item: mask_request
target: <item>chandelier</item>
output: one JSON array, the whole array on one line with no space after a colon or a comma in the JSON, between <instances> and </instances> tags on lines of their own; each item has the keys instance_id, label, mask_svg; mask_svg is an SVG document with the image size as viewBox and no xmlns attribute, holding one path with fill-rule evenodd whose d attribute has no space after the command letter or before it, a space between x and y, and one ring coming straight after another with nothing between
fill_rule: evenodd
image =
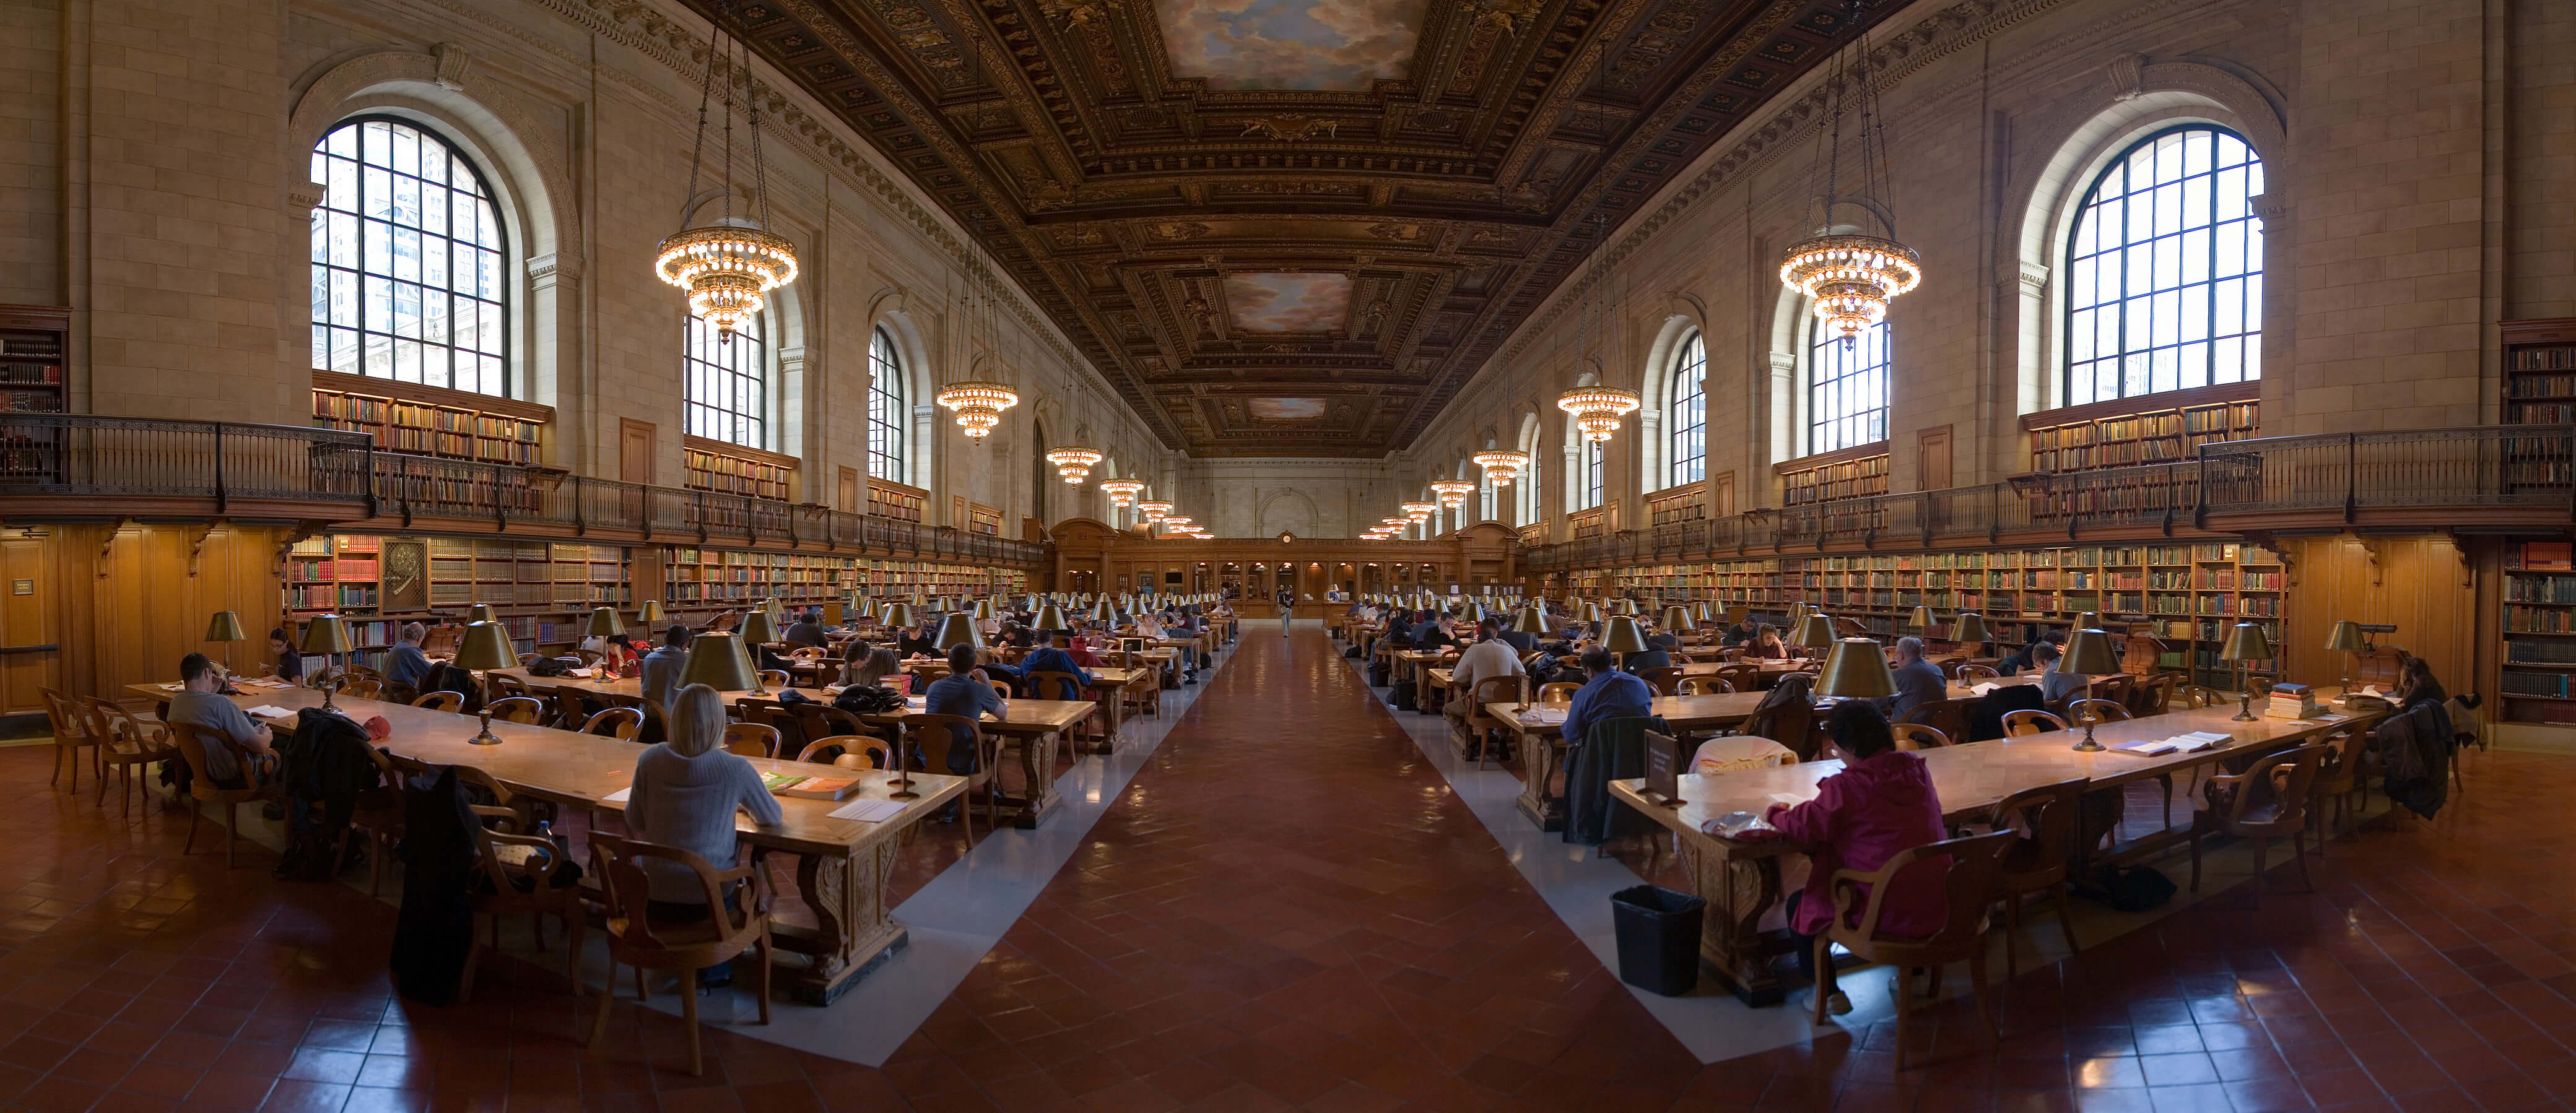
<instances>
[{"instance_id":1,"label":"chandelier","mask_svg":"<svg viewBox=\"0 0 2576 1113\"><path fill-rule=\"evenodd\" d=\"M1079 447L1067 447L1048 452L1045 457L1049 462L1056 465L1065 482L1069 484L1079 484L1087 478L1089 469L1102 461L1103 455L1095 450Z\"/></svg>"},{"instance_id":2,"label":"chandelier","mask_svg":"<svg viewBox=\"0 0 2576 1113\"><path fill-rule=\"evenodd\" d=\"M1018 403L1019 398L1014 389L1005 384L985 381L963 381L948 385L936 395L935 404L955 412L955 422L971 440L986 436L999 425L1002 411Z\"/></svg>"},{"instance_id":3,"label":"chandelier","mask_svg":"<svg viewBox=\"0 0 2576 1113\"><path fill-rule=\"evenodd\" d=\"M1108 480L1099 484L1100 489L1109 496L1113 507L1128 507L1145 488L1143 482L1131 480Z\"/></svg>"},{"instance_id":4,"label":"chandelier","mask_svg":"<svg viewBox=\"0 0 2576 1113\"><path fill-rule=\"evenodd\" d=\"M1399 505L1410 522L1419 523L1426 521L1437 511L1438 507L1431 503L1407 502Z\"/></svg>"},{"instance_id":5,"label":"chandelier","mask_svg":"<svg viewBox=\"0 0 2576 1113\"><path fill-rule=\"evenodd\" d=\"M1461 480L1444 480L1430 483L1429 487L1434 493L1441 507L1448 509L1455 509L1461 506L1476 489L1476 484Z\"/></svg>"},{"instance_id":6,"label":"chandelier","mask_svg":"<svg viewBox=\"0 0 2576 1113\"><path fill-rule=\"evenodd\" d=\"M1166 532L1192 532L1197 528L1190 517L1170 515L1166 514L1156 522L1157 528Z\"/></svg>"},{"instance_id":7,"label":"chandelier","mask_svg":"<svg viewBox=\"0 0 2576 1113\"><path fill-rule=\"evenodd\" d=\"M1483 469L1488 480L1496 487L1508 486L1528 461L1528 457L1519 451L1489 450L1472 456L1473 462Z\"/></svg>"},{"instance_id":8,"label":"chandelier","mask_svg":"<svg viewBox=\"0 0 2576 1113\"><path fill-rule=\"evenodd\" d=\"M1829 125L1821 131L1814 175L1822 189L1821 232L1787 247L1779 274L1783 284L1809 298L1820 330L1829 329L1850 346L1864 330L1885 320L1891 300L1919 286L1923 273L1919 254L1897 240L1884 118L1868 67L1870 56L1865 28L1852 51L1835 54L1834 72L1826 87L1832 100ZM1859 187L1850 198L1839 194L1840 138L1845 112L1857 98L1859 114ZM1830 224L1834 208L1847 204L1876 215L1884 226L1885 236L1865 234L1856 228L1838 230ZM1858 0L1846 0L1846 20L1858 26L1861 14ZM1852 73L1844 73L1844 57L1853 59Z\"/></svg>"},{"instance_id":9,"label":"chandelier","mask_svg":"<svg viewBox=\"0 0 2576 1113\"><path fill-rule=\"evenodd\" d=\"M766 293L795 281L799 268L792 243L766 229L770 222L759 128L759 96L750 87L747 46L734 34L729 45L720 18L710 18L710 43L687 190L683 195L682 230L660 241L655 268L664 281L687 292L690 311L715 327L722 343L764 308ZM685 227L700 192L697 184L708 131L707 118L720 66L728 71L723 102L724 204L722 215L706 226ZM733 215L732 146L733 74L744 75L753 182L751 204L759 219ZM730 13L730 5L719 3L719 12Z\"/></svg>"},{"instance_id":10,"label":"chandelier","mask_svg":"<svg viewBox=\"0 0 2576 1113\"><path fill-rule=\"evenodd\" d=\"M1591 386L1566 391L1558 400L1559 409L1573 416L1585 442L1608 441L1619 428L1621 419L1641 408L1640 396L1634 391L1613 387Z\"/></svg>"},{"instance_id":11,"label":"chandelier","mask_svg":"<svg viewBox=\"0 0 2576 1113\"><path fill-rule=\"evenodd\" d=\"M1165 501L1142 501L1135 504L1135 509L1141 518L1149 524L1159 522L1175 508L1175 504Z\"/></svg>"}]
</instances>

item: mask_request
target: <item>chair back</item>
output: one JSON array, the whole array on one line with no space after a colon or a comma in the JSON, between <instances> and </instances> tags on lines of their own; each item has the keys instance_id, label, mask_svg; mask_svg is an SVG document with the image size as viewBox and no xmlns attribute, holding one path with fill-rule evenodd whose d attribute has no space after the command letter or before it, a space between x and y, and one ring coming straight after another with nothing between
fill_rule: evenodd
<instances>
[{"instance_id":1,"label":"chair back","mask_svg":"<svg viewBox=\"0 0 2576 1113\"><path fill-rule=\"evenodd\" d=\"M871 734L847 734L821 737L808 744L795 758L798 762L841 765L854 768L877 768L867 761L864 755L875 754L884 763L883 768L892 769L889 744L882 738ZM860 755L855 763L848 761L854 755Z\"/></svg>"},{"instance_id":2,"label":"chair back","mask_svg":"<svg viewBox=\"0 0 2576 1113\"><path fill-rule=\"evenodd\" d=\"M53 734L57 739L74 742L83 738L83 730L78 711L68 695L58 690L48 687L39 689Z\"/></svg>"},{"instance_id":3,"label":"chair back","mask_svg":"<svg viewBox=\"0 0 2576 1113\"><path fill-rule=\"evenodd\" d=\"M2068 729L2066 721L2058 716L2047 711L2032 709L2019 709L2007 713L2001 718L2006 734L2013 737L2032 735Z\"/></svg>"},{"instance_id":4,"label":"chair back","mask_svg":"<svg viewBox=\"0 0 2576 1113\"><path fill-rule=\"evenodd\" d=\"M2228 834L2240 836L2285 836L2302 830L2306 824L2305 809L2322 762L2331 746L2314 743L2264 756L2250 765L2242 775L2211 777L2207 789L2212 800L2220 804L2218 818Z\"/></svg>"},{"instance_id":5,"label":"chair back","mask_svg":"<svg viewBox=\"0 0 2576 1113\"><path fill-rule=\"evenodd\" d=\"M1817 718L1812 701L1793 700L1788 702L1758 709L1744 721L1740 729L1744 733L1777 740L1795 751L1802 762L1816 759L1821 749L1817 737Z\"/></svg>"},{"instance_id":6,"label":"chair back","mask_svg":"<svg viewBox=\"0 0 2576 1113\"><path fill-rule=\"evenodd\" d=\"M794 705L791 709L795 716L807 749L817 740L847 735L856 735L868 733L854 715L825 703L816 702Z\"/></svg>"},{"instance_id":7,"label":"chair back","mask_svg":"<svg viewBox=\"0 0 2576 1113\"><path fill-rule=\"evenodd\" d=\"M1501 729L1502 724L1484 713L1485 705L1491 703L1521 703L1528 699L1527 677L1519 674L1485 677L1477 681L1472 691L1467 694L1465 716L1468 727Z\"/></svg>"},{"instance_id":8,"label":"chair back","mask_svg":"<svg viewBox=\"0 0 2576 1113\"><path fill-rule=\"evenodd\" d=\"M2349 723L2330 732L2322 741L2328 752L2322 760L2318 776L2319 790L2329 794L2350 793L2358 783L2370 731L2366 726Z\"/></svg>"},{"instance_id":9,"label":"chair back","mask_svg":"<svg viewBox=\"0 0 2576 1113\"><path fill-rule=\"evenodd\" d=\"M487 709L493 718L525 725L536 725L544 713L544 705L533 697L520 695L496 699L487 704Z\"/></svg>"},{"instance_id":10,"label":"chair back","mask_svg":"<svg viewBox=\"0 0 2576 1113\"><path fill-rule=\"evenodd\" d=\"M1991 666L1979 664L1968 664L1962 663L1951 678L1962 684L1971 684L2000 679L2001 675L1999 671Z\"/></svg>"},{"instance_id":11,"label":"chair back","mask_svg":"<svg viewBox=\"0 0 2576 1113\"><path fill-rule=\"evenodd\" d=\"M1713 675L1729 684L1733 691L1751 691L1760 687L1762 670L1758 664L1748 663L1731 663L1720 666Z\"/></svg>"},{"instance_id":12,"label":"chair back","mask_svg":"<svg viewBox=\"0 0 2576 1113\"><path fill-rule=\"evenodd\" d=\"M1037 671L1025 674L1023 679L1031 698L1073 701L1082 699L1083 687L1079 678L1073 674L1057 671Z\"/></svg>"},{"instance_id":13,"label":"chair back","mask_svg":"<svg viewBox=\"0 0 2576 1113\"><path fill-rule=\"evenodd\" d=\"M1993 831L2019 830L2023 839L2006 853L2004 885L2011 892L2025 892L2063 882L2075 853L2082 797L2090 779L2076 778L2021 790L1999 802L1990 814L1989 826Z\"/></svg>"},{"instance_id":14,"label":"chair back","mask_svg":"<svg viewBox=\"0 0 2576 1113\"><path fill-rule=\"evenodd\" d=\"M1903 718L1906 723L1920 724L1938 731L1954 744L1967 739L1970 709L1983 697L1969 697L1924 702L1910 709Z\"/></svg>"},{"instance_id":15,"label":"chair back","mask_svg":"<svg viewBox=\"0 0 2576 1113\"><path fill-rule=\"evenodd\" d=\"M747 757L774 758L778 756L780 733L776 728L762 723L727 723L722 745L728 752Z\"/></svg>"},{"instance_id":16,"label":"chair back","mask_svg":"<svg viewBox=\"0 0 2576 1113\"><path fill-rule=\"evenodd\" d=\"M643 711L632 707L618 707L604 710L589 717L581 727L582 733L632 741L641 730L644 720Z\"/></svg>"},{"instance_id":17,"label":"chair back","mask_svg":"<svg viewBox=\"0 0 2576 1113\"><path fill-rule=\"evenodd\" d=\"M117 752L128 754L158 753L166 756L170 753L165 734L157 723L149 725L133 712L115 702L103 699L94 699L97 710L108 730L101 738L102 743Z\"/></svg>"},{"instance_id":18,"label":"chair back","mask_svg":"<svg viewBox=\"0 0 2576 1113\"><path fill-rule=\"evenodd\" d=\"M908 736L909 747L921 756L922 767L915 771L947 774L951 767L946 757L956 746L971 746L976 756L974 773L967 775L971 784L980 785L993 776L997 755L979 719L962 716L913 712L895 721ZM957 727L971 731L971 737L961 740L956 737Z\"/></svg>"},{"instance_id":19,"label":"chair back","mask_svg":"<svg viewBox=\"0 0 2576 1113\"><path fill-rule=\"evenodd\" d=\"M1711 675L1683 676L1676 688L1676 694L1681 696L1735 694L1736 690L1733 685L1721 677Z\"/></svg>"},{"instance_id":20,"label":"chair back","mask_svg":"<svg viewBox=\"0 0 2576 1113\"><path fill-rule=\"evenodd\" d=\"M2133 685L2126 703L2134 718L2166 713L2170 708L2181 674L2164 672L2142 679Z\"/></svg>"},{"instance_id":21,"label":"chair back","mask_svg":"<svg viewBox=\"0 0 2576 1113\"><path fill-rule=\"evenodd\" d=\"M1677 694L1677 687L1683 676L1684 669L1678 666L1667 666L1642 670L1639 675L1657 695L1670 697Z\"/></svg>"},{"instance_id":22,"label":"chair back","mask_svg":"<svg viewBox=\"0 0 2576 1113\"><path fill-rule=\"evenodd\" d=\"M1909 722L1902 722L1889 725L1897 749L1907 751L1946 747L1949 743L1949 738L1944 732L1924 724Z\"/></svg>"},{"instance_id":23,"label":"chair back","mask_svg":"<svg viewBox=\"0 0 2576 1113\"><path fill-rule=\"evenodd\" d=\"M412 706L452 713L458 712L462 707L464 698L461 693L449 691L435 691L420 695L412 701Z\"/></svg>"},{"instance_id":24,"label":"chair back","mask_svg":"<svg viewBox=\"0 0 2576 1113\"><path fill-rule=\"evenodd\" d=\"M783 689L791 686L791 675L784 670L764 669L758 671L758 677L761 684L766 687Z\"/></svg>"},{"instance_id":25,"label":"chair back","mask_svg":"<svg viewBox=\"0 0 2576 1113\"><path fill-rule=\"evenodd\" d=\"M2131 717L2125 705L2117 700L2106 698L2087 698L2073 701L2068 705L2066 719L2074 724L2089 721L2096 723L2126 721Z\"/></svg>"},{"instance_id":26,"label":"chair back","mask_svg":"<svg viewBox=\"0 0 2576 1113\"><path fill-rule=\"evenodd\" d=\"M226 743L204 728L190 723L167 723L171 731L174 746L191 771L190 794L193 800L216 803L246 800L258 796L261 790L249 765L242 765L246 784L252 787L237 790L218 788L207 771L207 756L210 747Z\"/></svg>"},{"instance_id":27,"label":"chair back","mask_svg":"<svg viewBox=\"0 0 2576 1113\"><path fill-rule=\"evenodd\" d=\"M587 699L580 688L569 685L555 685L545 690L545 697L551 700L553 716L551 725L559 729L577 729L590 718Z\"/></svg>"},{"instance_id":28,"label":"chair back","mask_svg":"<svg viewBox=\"0 0 2576 1113\"><path fill-rule=\"evenodd\" d=\"M379 679L363 677L352 677L341 684L338 694L360 699L379 699L383 693L384 683Z\"/></svg>"},{"instance_id":29,"label":"chair back","mask_svg":"<svg viewBox=\"0 0 2576 1113\"><path fill-rule=\"evenodd\" d=\"M527 684L517 676L497 672L486 673L487 699L496 699L516 697L523 698L532 698Z\"/></svg>"},{"instance_id":30,"label":"chair back","mask_svg":"<svg viewBox=\"0 0 2576 1113\"><path fill-rule=\"evenodd\" d=\"M2010 830L1929 843L1897 853L1875 871L1836 870L1830 882L1836 911L1832 937L1863 956L1906 965L1924 965L1945 955L1964 957L1969 949L1983 946L1990 905L2000 890L2004 855L2022 836ZM1947 911L1942 928L1931 936L1917 939L1880 938L1877 932L1894 879L1915 869L1940 870ZM1865 899L1855 884L1868 886Z\"/></svg>"},{"instance_id":31,"label":"chair back","mask_svg":"<svg viewBox=\"0 0 2576 1113\"><path fill-rule=\"evenodd\" d=\"M588 836L595 871L601 877L609 924L608 936L612 954L620 963L658 968L682 965L686 953L712 949L737 949L750 945L768 908L760 869L745 867L720 870L698 854L688 850L595 831ZM715 936L712 944L696 941L676 943L657 936L647 910L651 884L644 863L653 860L675 863L691 871L702 885ZM749 880L754 898L728 910L724 898L724 885L734 880Z\"/></svg>"},{"instance_id":32,"label":"chair back","mask_svg":"<svg viewBox=\"0 0 2576 1113\"><path fill-rule=\"evenodd\" d=\"M1542 704L1553 705L1568 704L1581 687L1580 683L1568 682L1552 682L1540 685L1537 694L1537 701Z\"/></svg>"}]
</instances>

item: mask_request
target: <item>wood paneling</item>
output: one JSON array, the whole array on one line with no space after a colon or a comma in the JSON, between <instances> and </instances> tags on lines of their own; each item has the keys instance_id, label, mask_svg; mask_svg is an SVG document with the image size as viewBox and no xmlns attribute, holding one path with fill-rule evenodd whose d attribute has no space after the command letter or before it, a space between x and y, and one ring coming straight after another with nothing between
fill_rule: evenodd
<instances>
[{"instance_id":1,"label":"wood paneling","mask_svg":"<svg viewBox=\"0 0 2576 1113\"><path fill-rule=\"evenodd\" d=\"M860 492L862 488L858 471L854 467L843 466L838 469L835 502L835 509L847 513L862 513Z\"/></svg>"},{"instance_id":2,"label":"wood paneling","mask_svg":"<svg viewBox=\"0 0 2576 1113\"><path fill-rule=\"evenodd\" d=\"M623 482L649 484L653 482L657 429L654 424L621 417L619 444L619 477Z\"/></svg>"},{"instance_id":3,"label":"wood paneling","mask_svg":"<svg viewBox=\"0 0 2576 1113\"><path fill-rule=\"evenodd\" d=\"M1722 518L1731 517L1739 513L1737 502L1736 477L1733 470L1711 476L1709 480L1710 493L1709 513L1712 518Z\"/></svg>"},{"instance_id":4,"label":"wood paneling","mask_svg":"<svg viewBox=\"0 0 2576 1113\"><path fill-rule=\"evenodd\" d=\"M1953 485L1952 425L1921 430L1918 434L1916 490L1929 491L1946 489Z\"/></svg>"},{"instance_id":5,"label":"wood paneling","mask_svg":"<svg viewBox=\"0 0 2576 1113\"><path fill-rule=\"evenodd\" d=\"M172 678L183 655L199 651L246 672L267 661L266 634L279 620L282 528L272 527L126 524L57 526L0 541L0 618L6 621L8 644L57 644L54 654L0 654L0 714L41 711L38 686L54 686L76 694L115 694L126 684ZM213 613L234 610L251 640L226 644L201 641ZM16 579L34 580L30 595L18 596L11 589Z\"/></svg>"},{"instance_id":6,"label":"wood paneling","mask_svg":"<svg viewBox=\"0 0 2576 1113\"><path fill-rule=\"evenodd\" d=\"M42 713L41 687L62 687L62 651L31 648L60 643L62 587L58 548L49 537L14 536L0 539L0 646L23 647L0 653L0 714Z\"/></svg>"},{"instance_id":7,"label":"wood paneling","mask_svg":"<svg viewBox=\"0 0 2576 1113\"><path fill-rule=\"evenodd\" d=\"M2349 666L2350 654L2323 649L2335 620L2395 624L2395 633L2373 636L2378 645L2401 647L2427 660L2436 675L2454 694L2479 687L2476 580L2451 541L2441 537L2339 538L2282 539L2280 550L2289 567L2290 587L2283 634L2286 673L2300 683L2334 684Z\"/></svg>"}]
</instances>

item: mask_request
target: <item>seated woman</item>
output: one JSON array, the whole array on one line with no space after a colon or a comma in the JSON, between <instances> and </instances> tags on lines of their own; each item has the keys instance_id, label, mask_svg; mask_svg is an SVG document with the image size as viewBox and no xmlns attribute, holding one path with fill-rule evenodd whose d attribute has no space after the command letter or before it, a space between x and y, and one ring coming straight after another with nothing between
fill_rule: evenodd
<instances>
[{"instance_id":1,"label":"seated woman","mask_svg":"<svg viewBox=\"0 0 2576 1113\"><path fill-rule=\"evenodd\" d=\"M1777 628L1765 624L1759 628L1747 656L1753 658L1773 660L1787 660L1791 655Z\"/></svg>"},{"instance_id":2,"label":"seated woman","mask_svg":"<svg viewBox=\"0 0 2576 1113\"><path fill-rule=\"evenodd\" d=\"M300 684L303 680L302 656L284 628L274 628L269 637L270 650L275 655L275 677Z\"/></svg>"},{"instance_id":3,"label":"seated woman","mask_svg":"<svg viewBox=\"0 0 2576 1113\"><path fill-rule=\"evenodd\" d=\"M783 811L749 761L722 748L726 719L724 702L713 688L694 684L678 690L667 713L667 739L644 749L636 760L624 823L636 838L697 853L720 871L736 864L736 812L748 812L756 825L775 825L783 822ZM650 859L650 912L656 919L686 922L708 919L704 890L693 873L674 863ZM700 972L700 986L719 986L730 983L730 964Z\"/></svg>"},{"instance_id":4,"label":"seated woman","mask_svg":"<svg viewBox=\"0 0 2576 1113\"><path fill-rule=\"evenodd\" d=\"M629 675L634 671L640 658L627 634L621 633L607 636L602 653L602 664L619 676Z\"/></svg>"},{"instance_id":5,"label":"seated woman","mask_svg":"<svg viewBox=\"0 0 2576 1113\"><path fill-rule=\"evenodd\" d=\"M1837 987L1833 967L1814 963L1815 939L1829 930L1833 914L1832 876L1836 870L1874 871L1898 853L1947 838L1941 808L1928 770L1915 754L1895 749L1888 722L1871 702L1846 699L1835 706L1827 723L1831 743L1846 768L1818 783L1818 797L1794 807L1772 804L1765 817L1788 840L1805 848L1812 862L1807 887L1788 898L1787 911L1802 971L1813 979L1816 993L1825 994L1829 1013L1849 1013L1850 1001ZM1897 877L1882 909L1879 930L1893 937L1929 937L1944 925L1947 909L1937 862L1928 862Z\"/></svg>"}]
</instances>

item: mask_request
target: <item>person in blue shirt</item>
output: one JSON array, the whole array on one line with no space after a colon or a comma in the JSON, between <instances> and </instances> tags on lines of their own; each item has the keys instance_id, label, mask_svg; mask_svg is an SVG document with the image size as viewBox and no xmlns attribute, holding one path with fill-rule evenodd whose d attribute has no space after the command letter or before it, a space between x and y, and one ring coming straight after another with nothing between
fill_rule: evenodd
<instances>
[{"instance_id":1,"label":"person in blue shirt","mask_svg":"<svg viewBox=\"0 0 2576 1113\"><path fill-rule=\"evenodd\" d=\"M925 694L924 712L974 719L987 712L999 716L1007 713L1007 704L992 688L976 665L976 651L972 646L960 645L949 650L947 657L950 674L931 683ZM971 744L973 734L952 728L955 743L949 749L946 760L950 772L959 775L971 774L977 769L977 756Z\"/></svg>"},{"instance_id":2,"label":"person in blue shirt","mask_svg":"<svg viewBox=\"0 0 2576 1113\"><path fill-rule=\"evenodd\" d=\"M1580 743L1594 724L1616 718L1650 716L1653 691L1640 677L1617 669L1610 651L1596 646L1583 654L1579 662L1590 678L1571 700L1561 736L1570 744Z\"/></svg>"},{"instance_id":3,"label":"person in blue shirt","mask_svg":"<svg viewBox=\"0 0 2576 1113\"><path fill-rule=\"evenodd\" d=\"M1665 668L1673 666L1672 651L1679 646L1679 638L1667 633L1659 633L1647 638L1648 650L1628 655L1624 663L1624 670L1632 674L1640 674L1649 669Z\"/></svg>"},{"instance_id":4,"label":"person in blue shirt","mask_svg":"<svg viewBox=\"0 0 2576 1113\"><path fill-rule=\"evenodd\" d=\"M1536 650L1539 643L1536 635L1506 628L1497 635L1501 640L1512 647L1518 652L1525 655Z\"/></svg>"},{"instance_id":5,"label":"person in blue shirt","mask_svg":"<svg viewBox=\"0 0 2576 1113\"><path fill-rule=\"evenodd\" d=\"M387 655L384 673L386 681L407 688L416 688L429 672L431 664L420 647L427 631L421 623L402 623L397 634L397 643Z\"/></svg>"},{"instance_id":6,"label":"person in blue shirt","mask_svg":"<svg viewBox=\"0 0 2576 1113\"><path fill-rule=\"evenodd\" d=\"M1072 658L1066 649L1070 644L1070 633L1056 631L1048 644L1033 651L1020 662L1022 678L1037 672L1055 672L1073 675L1086 687L1093 682L1093 676ZM1024 680L1021 692L1026 698L1057 700L1076 700L1082 698L1079 691L1073 693L1030 691Z\"/></svg>"}]
</instances>

